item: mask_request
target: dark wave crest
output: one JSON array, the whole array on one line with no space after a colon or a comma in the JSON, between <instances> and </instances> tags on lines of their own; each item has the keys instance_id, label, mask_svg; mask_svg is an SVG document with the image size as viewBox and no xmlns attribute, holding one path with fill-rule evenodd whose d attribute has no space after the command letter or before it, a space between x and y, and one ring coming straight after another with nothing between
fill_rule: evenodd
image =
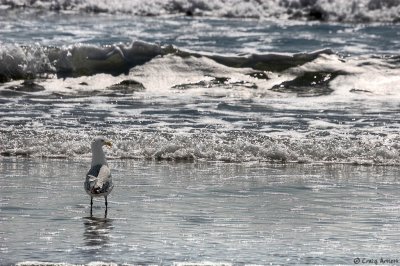
<instances>
[{"instance_id":1,"label":"dark wave crest","mask_svg":"<svg viewBox=\"0 0 400 266\"><path fill-rule=\"evenodd\" d=\"M17 79L30 79L54 74L61 78L70 77L87 76L101 73L105 73L114 75L127 74L129 70L136 66L145 64L155 58L170 55L184 58L191 57L205 57L211 59L220 64L231 67L238 68L250 68L263 71L283 71L289 68L301 65L316 59L320 54L330 54L334 53L330 49L326 49L310 53L302 53L289 55L279 54L253 54L246 56L207 55L194 52L184 51L170 45L162 46L137 41L129 45L118 44L107 46L84 45L80 44L65 48L56 47L28 46L8 45L0 46L0 81L4 82Z\"/></svg>"}]
</instances>

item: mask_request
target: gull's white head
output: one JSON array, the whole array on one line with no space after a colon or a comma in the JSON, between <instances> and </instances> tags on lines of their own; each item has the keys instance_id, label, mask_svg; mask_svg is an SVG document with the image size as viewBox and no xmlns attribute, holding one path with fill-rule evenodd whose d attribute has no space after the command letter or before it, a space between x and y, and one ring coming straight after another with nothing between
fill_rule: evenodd
<instances>
[{"instance_id":1,"label":"gull's white head","mask_svg":"<svg viewBox=\"0 0 400 266\"><path fill-rule=\"evenodd\" d=\"M102 165L106 165L107 164L104 152L102 148L105 145L111 147L112 147L112 145L111 141L107 140L106 139L101 137L94 138L91 144L92 156L92 166L100 164Z\"/></svg>"},{"instance_id":2,"label":"gull's white head","mask_svg":"<svg viewBox=\"0 0 400 266\"><path fill-rule=\"evenodd\" d=\"M112 145L111 141L108 140L102 137L98 137L94 138L91 144L92 150L95 148L103 148L101 147L105 145L111 147L112 147Z\"/></svg>"}]
</instances>

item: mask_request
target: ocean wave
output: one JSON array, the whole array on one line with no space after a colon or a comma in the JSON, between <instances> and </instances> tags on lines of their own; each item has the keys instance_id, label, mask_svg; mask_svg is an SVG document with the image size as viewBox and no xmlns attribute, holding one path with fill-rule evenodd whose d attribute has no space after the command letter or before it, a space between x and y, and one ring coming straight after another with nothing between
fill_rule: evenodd
<instances>
[{"instance_id":1,"label":"ocean wave","mask_svg":"<svg viewBox=\"0 0 400 266\"><path fill-rule=\"evenodd\" d=\"M182 58L189 57L204 57L209 58L223 65L238 68L251 68L264 71L282 71L291 67L302 65L315 59L322 54L330 54L334 53L330 49L326 49L310 53L302 53L290 55L278 54L252 54L248 56L238 56L210 55L187 51L180 50L172 45L161 46L143 42L135 41L128 45L122 44L117 44L104 46L88 45L78 44L66 47L50 47L38 45L24 46L13 44L0 44L0 82L4 82L17 79L25 79L42 78L54 74L61 78L93 75L99 73L105 73L115 75L125 74L129 73L130 69L136 66L145 64L155 58L167 55L174 55Z\"/></svg>"},{"instance_id":2,"label":"ocean wave","mask_svg":"<svg viewBox=\"0 0 400 266\"><path fill-rule=\"evenodd\" d=\"M308 53L290 54L251 54L246 56L210 54L182 50L170 45L162 46L140 42L135 42L129 45L118 44L109 46L81 45L62 47L4 45L0 47L0 70L4 83L0 84L0 118L3 126L0 130L0 155L48 158L90 158L89 144L94 135L104 135L113 140L115 145L107 154L114 159L245 162L249 161L313 163L317 162L400 165L399 139L396 133L399 124L397 117L400 75L398 56L378 56L364 55L353 57L343 57L328 49Z\"/></svg>"},{"instance_id":3,"label":"ocean wave","mask_svg":"<svg viewBox=\"0 0 400 266\"><path fill-rule=\"evenodd\" d=\"M358 94L382 95L395 94L396 85L399 80L399 63L398 56L385 56L363 55L352 57L344 57L328 49L305 53L285 54L271 53L267 54L229 55L202 53L180 49L171 45L160 46L160 45L137 41L130 44L117 44L104 46L79 44L63 47L51 47L38 45L22 46L15 44L0 45L0 96L14 96L42 91L55 93L55 96L74 96L126 94L131 94L144 90L157 91L217 88L231 88L246 89L254 97L270 97L273 91L278 95L317 96L339 93L343 96ZM92 79L98 80L94 83L88 81ZM66 78L70 78L67 82L63 82Z\"/></svg>"},{"instance_id":4,"label":"ocean wave","mask_svg":"<svg viewBox=\"0 0 400 266\"><path fill-rule=\"evenodd\" d=\"M363 55L352 57L344 57L328 49L305 53L285 54L271 53L267 54L229 55L202 53L180 49L171 45L160 46L160 45L137 41L130 44L118 44L103 46L78 44L64 47L51 47L38 45L22 46L15 44L0 45L0 95L10 97L42 92L50 97L85 97L89 95L108 96L133 94L140 91L148 91L168 93L169 89L182 91L195 90L207 94L211 93L210 89L224 89L227 94L233 87L237 93L243 92L249 96L242 97L264 97L292 95L303 97L310 97L334 94L352 98L355 94L372 95L395 95L397 83L399 79L399 60L397 55L389 56ZM222 90L216 90L216 96Z\"/></svg>"},{"instance_id":5,"label":"ocean wave","mask_svg":"<svg viewBox=\"0 0 400 266\"><path fill-rule=\"evenodd\" d=\"M22 46L14 44L6 44L0 45L0 81L8 81L12 79L24 79L42 77L56 73L60 77L90 75L98 73L106 73L116 75L128 72L131 67L145 63L157 56L165 53L163 49L157 45L140 42L134 42L130 45L115 45L105 46L87 45L79 44L67 47L50 47L38 45Z\"/></svg>"},{"instance_id":6,"label":"ocean wave","mask_svg":"<svg viewBox=\"0 0 400 266\"><path fill-rule=\"evenodd\" d=\"M343 163L371 165L400 165L400 139L397 135L381 136L370 134L365 134L360 136L335 134L328 131L309 132L301 136L291 135L261 134L250 131L245 132L241 131L217 132L203 130L199 132L188 133L150 132L132 132L128 133L102 132L113 141L113 148L107 150L107 156L111 159L129 159L184 162L201 161L245 162L256 161L270 163ZM59 132L48 130L44 132L24 132L24 130L17 130L13 132L0 132L1 145L0 156L16 156L36 158L66 158L71 159L90 158L90 133L80 134L72 132Z\"/></svg>"},{"instance_id":7,"label":"ocean wave","mask_svg":"<svg viewBox=\"0 0 400 266\"><path fill-rule=\"evenodd\" d=\"M360 0L356 1L340 0L333 1L327 0L280 0L262 1L252 0L248 1L232 0L214 0L210 1L198 0L155 0L143 1L137 0L133 1L127 0L122 1L88 0L1 0L0 3L4 8L30 8L61 11L65 10L69 11L74 10L80 12L109 13L124 13L145 16L157 16L169 14L182 14L190 16L203 16L264 19L270 18L310 20L329 21L364 22L399 22L400 18L400 2L397 0Z\"/></svg>"}]
</instances>

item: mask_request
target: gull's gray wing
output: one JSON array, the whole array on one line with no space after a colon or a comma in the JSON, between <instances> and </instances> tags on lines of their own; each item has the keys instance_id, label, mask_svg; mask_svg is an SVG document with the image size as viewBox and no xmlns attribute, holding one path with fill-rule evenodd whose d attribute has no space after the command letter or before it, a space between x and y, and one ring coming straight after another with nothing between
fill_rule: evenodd
<instances>
[{"instance_id":1,"label":"gull's gray wing","mask_svg":"<svg viewBox=\"0 0 400 266\"><path fill-rule=\"evenodd\" d=\"M86 179L85 185L87 190L94 194L99 194L108 192L113 188L110 168L106 165L96 165L91 168L87 174Z\"/></svg>"},{"instance_id":2,"label":"gull's gray wing","mask_svg":"<svg viewBox=\"0 0 400 266\"><path fill-rule=\"evenodd\" d=\"M111 181L111 173L110 168L106 165L102 165L97 176L97 182L95 186L95 188L98 187L96 188L102 189L104 185L105 185Z\"/></svg>"}]
</instances>

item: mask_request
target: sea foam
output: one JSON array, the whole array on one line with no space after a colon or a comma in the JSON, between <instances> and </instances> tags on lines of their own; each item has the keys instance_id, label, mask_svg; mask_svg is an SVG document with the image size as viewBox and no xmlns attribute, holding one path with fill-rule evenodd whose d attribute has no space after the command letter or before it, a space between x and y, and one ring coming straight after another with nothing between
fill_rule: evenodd
<instances>
[{"instance_id":1,"label":"sea foam","mask_svg":"<svg viewBox=\"0 0 400 266\"><path fill-rule=\"evenodd\" d=\"M60 11L64 10L68 11L73 10L83 12L108 13L124 13L145 16L155 16L171 14L177 14L220 17L251 18L263 19L270 18L312 20L333 21L362 22L399 22L400 4L398 1L372 0L360 0L356 1L340 0L333 1L327 0L312 0L308 1L300 0L275 0L265 1L215 0L210 1L198 0L191 1L185 0L170 0L166 1L156 0L142 1L138 0L132 1L126 0L122 1L90 0L59 0L55 1L45 0L36 1L22 0L2 0L0 3L5 8L16 8L20 7L27 8L43 9Z\"/></svg>"},{"instance_id":2,"label":"sea foam","mask_svg":"<svg viewBox=\"0 0 400 266\"><path fill-rule=\"evenodd\" d=\"M371 56L343 57L326 48L315 52L294 54L257 54L237 56L206 54L165 46L138 42L130 45L115 45L121 52L108 57L109 47L86 45L61 48L6 46L3 50L3 60L11 60L11 67L2 73L9 79L17 79L19 74L24 74L21 81L15 80L3 83L0 88L2 105L0 111L3 127L0 131L0 153L4 156L21 156L55 158L90 158L89 144L91 139L96 134L107 135L116 142L109 154L113 159L127 159L191 161L195 160L239 162L253 161L276 162L323 162L377 164L400 164L396 131L398 125L396 107L400 95L396 87L399 81L398 58L394 56ZM107 74L121 62L128 62L128 73ZM60 68L58 60L66 55L69 68ZM34 66L32 58L36 55L47 63ZM90 57L101 66L85 62ZM68 59L69 54L75 55L78 59Z\"/></svg>"}]
</instances>

